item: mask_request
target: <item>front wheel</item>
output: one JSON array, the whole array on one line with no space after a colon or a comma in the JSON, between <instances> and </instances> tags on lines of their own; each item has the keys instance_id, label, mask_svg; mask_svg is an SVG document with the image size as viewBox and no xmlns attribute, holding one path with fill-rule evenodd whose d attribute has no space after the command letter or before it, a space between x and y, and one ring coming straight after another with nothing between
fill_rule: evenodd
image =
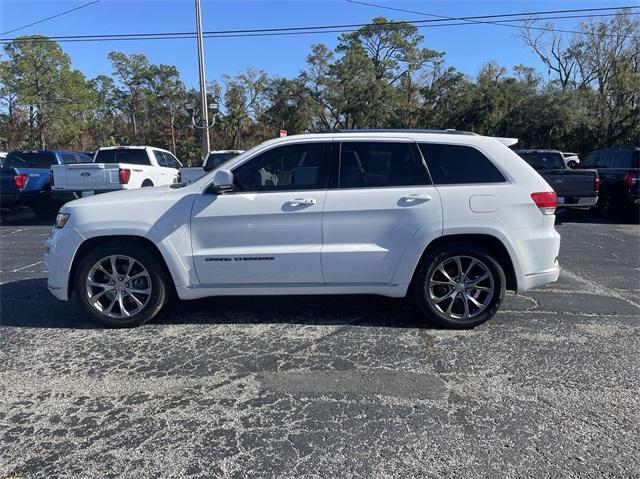
<instances>
[{"instance_id":1,"label":"front wheel","mask_svg":"<svg viewBox=\"0 0 640 479\"><path fill-rule=\"evenodd\" d=\"M458 243L437 248L428 253L419 266L414 285L414 295L418 306L428 319L439 326L459 329L472 328L489 320L496 312L504 297L506 286L505 274L501 266L485 248L471 243Z\"/></svg>"},{"instance_id":2,"label":"front wheel","mask_svg":"<svg viewBox=\"0 0 640 479\"><path fill-rule=\"evenodd\" d=\"M167 281L162 265L156 256L138 245L118 241L104 244L90 251L81 261L77 270L75 290L85 311L95 320L111 327L132 327L140 325L152 319L164 305L167 299Z\"/></svg>"}]
</instances>

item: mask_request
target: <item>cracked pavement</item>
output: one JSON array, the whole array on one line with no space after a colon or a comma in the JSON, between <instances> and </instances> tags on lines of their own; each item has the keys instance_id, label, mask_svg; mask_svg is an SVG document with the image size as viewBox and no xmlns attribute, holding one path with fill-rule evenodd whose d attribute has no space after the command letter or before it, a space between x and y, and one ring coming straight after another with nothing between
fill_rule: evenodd
<instances>
[{"instance_id":1,"label":"cracked pavement","mask_svg":"<svg viewBox=\"0 0 640 479\"><path fill-rule=\"evenodd\" d=\"M57 302L46 290L46 273L40 259L50 227L24 213L1 218L0 227L0 477L366 477L640 477L640 225L612 224L594 218L557 225L562 237L560 259L563 269L559 282L523 295L509 295L495 319L471 331L437 330L426 324L406 301L367 296L215 298L174 304L150 324L134 330L106 330L84 319L76 302Z\"/></svg>"}]
</instances>

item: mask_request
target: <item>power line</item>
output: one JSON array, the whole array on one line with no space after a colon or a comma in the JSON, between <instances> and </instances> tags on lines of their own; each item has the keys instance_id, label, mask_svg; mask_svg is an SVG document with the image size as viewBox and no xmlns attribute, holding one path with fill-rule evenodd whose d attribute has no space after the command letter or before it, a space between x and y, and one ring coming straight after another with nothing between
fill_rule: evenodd
<instances>
[{"instance_id":1,"label":"power line","mask_svg":"<svg viewBox=\"0 0 640 479\"><path fill-rule=\"evenodd\" d=\"M371 24L351 24L297 27L250 29L209 31L203 32L205 37L210 38L281 36L312 34L353 32L362 27L379 28L384 29L390 26L411 24L419 28L426 28L468 25L478 19L511 17L527 15L571 13L618 10L620 8L640 8L640 6L596 8L516 13L465 17L451 17L440 19L387 22L378 26ZM24 38L0 39L0 43L21 43L54 41L65 42L123 41L130 40L151 40L184 39L195 38L196 32L161 32L159 33L141 33L59 36L40 38ZM572 15L545 17L538 19L559 19L616 16L620 13L608 14ZM530 20L526 18L511 18L507 20L496 20L490 23L501 25L505 22ZM588 33L568 30L556 30L569 33ZM451 20L463 20L452 24Z\"/></svg>"},{"instance_id":2,"label":"power line","mask_svg":"<svg viewBox=\"0 0 640 479\"><path fill-rule=\"evenodd\" d=\"M473 18L467 17L453 17L423 12L367 2L359 0L344 0L349 3L356 4L406 13L409 13L438 18L444 20L463 20L467 23L474 24L483 24L522 29L522 25L516 25L507 23L503 21L493 21L479 20L485 18L495 18L503 16L514 16L508 14L492 16L481 16ZM527 26L526 28L534 30L556 32L561 33L584 34L588 35L592 33L582 31L561 29L548 27ZM574 17L557 17L535 18L535 20L546 20L576 18L610 16L608 15L582 15ZM613 10L623 9L638 8L635 6L627 7L611 7L600 9L596 8L590 9L582 9L582 11L593 11L615 9ZM533 12L529 15L547 14L557 12ZM507 21L523 21L530 20L530 18L522 19L514 18ZM606 36L616 36L607 34ZM454 25L460 25L459 23Z\"/></svg>"},{"instance_id":3,"label":"power line","mask_svg":"<svg viewBox=\"0 0 640 479\"><path fill-rule=\"evenodd\" d=\"M77 10L81 9L96 3L100 2L102 0L95 0L71 9L37 21L2 33L0 35L4 35L18 31L29 27L38 24L45 22L52 19L57 18L70 13Z\"/></svg>"}]
</instances>

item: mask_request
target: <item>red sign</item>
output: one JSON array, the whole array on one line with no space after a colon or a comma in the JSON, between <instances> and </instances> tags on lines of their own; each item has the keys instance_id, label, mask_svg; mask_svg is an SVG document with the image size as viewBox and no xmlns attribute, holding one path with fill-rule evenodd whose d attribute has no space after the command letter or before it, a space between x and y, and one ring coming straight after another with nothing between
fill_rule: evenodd
<instances>
[{"instance_id":1,"label":"red sign","mask_svg":"<svg viewBox=\"0 0 640 479\"><path fill-rule=\"evenodd\" d=\"M279 136L282 137L286 137L288 133L287 134L287 130L281 129L279 131Z\"/></svg>"}]
</instances>

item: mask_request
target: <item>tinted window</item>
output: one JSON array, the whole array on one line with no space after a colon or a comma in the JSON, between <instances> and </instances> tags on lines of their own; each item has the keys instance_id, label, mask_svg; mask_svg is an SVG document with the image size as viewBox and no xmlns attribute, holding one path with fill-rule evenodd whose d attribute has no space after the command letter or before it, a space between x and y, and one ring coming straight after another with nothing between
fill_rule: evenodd
<instances>
[{"instance_id":1,"label":"tinted window","mask_svg":"<svg viewBox=\"0 0 640 479\"><path fill-rule=\"evenodd\" d=\"M430 184L427 171L421 161L414 159L409 143L385 142L343 142L341 146L340 163L340 187L345 188L380 187L387 187Z\"/></svg>"},{"instance_id":2,"label":"tinted window","mask_svg":"<svg viewBox=\"0 0 640 479\"><path fill-rule=\"evenodd\" d=\"M149 159L145 150L141 149L111 149L107 150L99 150L96 156L95 163L123 163L143 165L150 165Z\"/></svg>"},{"instance_id":3,"label":"tinted window","mask_svg":"<svg viewBox=\"0 0 640 479\"><path fill-rule=\"evenodd\" d=\"M93 160L93 158L87 155L83 154L76 154L78 164L79 163L85 163L92 162Z\"/></svg>"},{"instance_id":4,"label":"tinted window","mask_svg":"<svg viewBox=\"0 0 640 479\"><path fill-rule=\"evenodd\" d=\"M13 151L8 154L3 167L26 168L38 168L47 169L58 162L56 162L54 153L49 151L33 152L27 152Z\"/></svg>"},{"instance_id":5,"label":"tinted window","mask_svg":"<svg viewBox=\"0 0 640 479\"><path fill-rule=\"evenodd\" d=\"M153 150L156 160L159 166L163 167L167 167L167 162L166 157L164 152L157 150Z\"/></svg>"},{"instance_id":6,"label":"tinted window","mask_svg":"<svg viewBox=\"0 0 640 479\"><path fill-rule=\"evenodd\" d=\"M489 159L476 149L471 147L459 145L425 144L418 145L425 159L433 181L436 185L457 184L490 183L505 182L505 178Z\"/></svg>"},{"instance_id":7,"label":"tinted window","mask_svg":"<svg viewBox=\"0 0 640 479\"><path fill-rule=\"evenodd\" d=\"M531 166L537 170L566 169L563 156L559 153L549 152L516 152Z\"/></svg>"},{"instance_id":8,"label":"tinted window","mask_svg":"<svg viewBox=\"0 0 640 479\"><path fill-rule=\"evenodd\" d=\"M72 153L62 153L61 156L62 156L62 160L64 164L70 164L77 163L78 161L76 155Z\"/></svg>"},{"instance_id":9,"label":"tinted window","mask_svg":"<svg viewBox=\"0 0 640 479\"><path fill-rule=\"evenodd\" d=\"M229 160L238 156L238 153L210 153L206 159L204 167L205 171L209 171L218 167Z\"/></svg>"},{"instance_id":10,"label":"tinted window","mask_svg":"<svg viewBox=\"0 0 640 479\"><path fill-rule=\"evenodd\" d=\"M638 168L638 155L636 151L632 150L601 150L590 153L583 163L583 168L614 168L629 169Z\"/></svg>"},{"instance_id":11,"label":"tinted window","mask_svg":"<svg viewBox=\"0 0 640 479\"><path fill-rule=\"evenodd\" d=\"M167 167L179 169L182 166L178 160L171 154L167 152L164 152L165 159L167 164Z\"/></svg>"},{"instance_id":12,"label":"tinted window","mask_svg":"<svg viewBox=\"0 0 640 479\"><path fill-rule=\"evenodd\" d=\"M324 143L306 143L304 144L290 145L274 148L252 159L233 170L235 185L239 191L269 191L315 189L321 189L326 188L328 175L328 164L323 157Z\"/></svg>"}]
</instances>

